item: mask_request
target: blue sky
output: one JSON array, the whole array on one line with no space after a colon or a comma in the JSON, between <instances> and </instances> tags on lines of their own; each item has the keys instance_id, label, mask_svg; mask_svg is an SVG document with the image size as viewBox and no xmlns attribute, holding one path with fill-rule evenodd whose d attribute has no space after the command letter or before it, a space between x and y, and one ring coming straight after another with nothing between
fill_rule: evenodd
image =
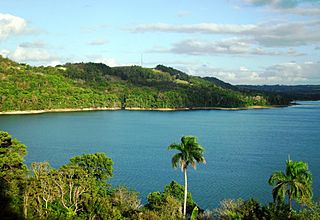
<instances>
[{"instance_id":1,"label":"blue sky","mask_svg":"<svg viewBox=\"0 0 320 220\"><path fill-rule=\"evenodd\" d=\"M151 0L124 1L90 0L47 1L43 0L11 0L9 1L0 1L0 54L16 61L33 65L54 65L69 62L101 62L111 66L128 65L141 65L141 56L144 67L155 67L158 63L174 67L193 75L206 76L214 76L234 84L320 84L320 0L314 0L206 0Z\"/></svg>"}]
</instances>

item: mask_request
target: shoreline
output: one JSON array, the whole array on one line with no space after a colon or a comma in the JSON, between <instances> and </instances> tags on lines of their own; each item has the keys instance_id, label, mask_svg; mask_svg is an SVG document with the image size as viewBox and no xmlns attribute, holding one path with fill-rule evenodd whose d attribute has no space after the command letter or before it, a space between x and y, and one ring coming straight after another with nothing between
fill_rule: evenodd
<instances>
[{"instance_id":1,"label":"shoreline","mask_svg":"<svg viewBox=\"0 0 320 220\"><path fill-rule=\"evenodd\" d=\"M98 111L117 111L121 110L130 111L164 111L162 112L169 111L183 111L204 110L220 110L235 111L240 110L261 109L266 109L280 107L288 107L286 106L250 106L246 107L235 107L231 108L221 107L202 107L180 108L147 108L129 107L124 109L116 107L114 108L101 107L91 108L76 108L54 109L32 110L16 111L12 111L0 112L0 115L17 115L36 114L50 113L67 112L77 112Z\"/></svg>"}]
</instances>

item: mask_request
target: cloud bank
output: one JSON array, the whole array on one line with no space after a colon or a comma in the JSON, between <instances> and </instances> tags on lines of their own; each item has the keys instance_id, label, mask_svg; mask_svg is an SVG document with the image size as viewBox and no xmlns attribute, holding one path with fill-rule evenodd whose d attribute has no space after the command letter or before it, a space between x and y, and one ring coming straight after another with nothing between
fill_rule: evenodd
<instances>
[{"instance_id":1,"label":"cloud bank","mask_svg":"<svg viewBox=\"0 0 320 220\"><path fill-rule=\"evenodd\" d=\"M295 14L305 16L320 16L320 1L318 0L243 0L243 2L247 5L257 7L264 7L273 12L283 13L290 14Z\"/></svg>"},{"instance_id":2,"label":"cloud bank","mask_svg":"<svg viewBox=\"0 0 320 220\"><path fill-rule=\"evenodd\" d=\"M284 55L289 56L301 56L305 54L300 53L291 48L285 51L276 51L258 47L252 44L236 39L228 39L230 40L214 41L188 40L181 41L174 44L170 49L165 49L155 50L152 52L167 52L179 54L196 55L217 55L221 54L234 55L257 55L280 56Z\"/></svg>"},{"instance_id":3,"label":"cloud bank","mask_svg":"<svg viewBox=\"0 0 320 220\"><path fill-rule=\"evenodd\" d=\"M257 24L225 24L207 23L183 25L177 25L160 23L139 25L130 30L134 33L157 32L189 34L199 33L209 35L229 35L237 37L243 41L247 41L266 47L281 47L300 46L318 43L320 43L320 20L315 20L313 21L276 21Z\"/></svg>"},{"instance_id":4,"label":"cloud bank","mask_svg":"<svg viewBox=\"0 0 320 220\"><path fill-rule=\"evenodd\" d=\"M316 0L245 0L246 3L251 4L257 6L271 6L277 8L293 8L298 6L299 5L307 4L315 5L319 5L320 1Z\"/></svg>"},{"instance_id":5,"label":"cloud bank","mask_svg":"<svg viewBox=\"0 0 320 220\"><path fill-rule=\"evenodd\" d=\"M3 40L7 39L9 37L17 35L25 32L26 31L27 23L24 19L10 14L6 14L0 13L0 41Z\"/></svg>"},{"instance_id":6,"label":"cloud bank","mask_svg":"<svg viewBox=\"0 0 320 220\"><path fill-rule=\"evenodd\" d=\"M192 66L184 70L190 73L202 76L213 76L230 83L235 84L252 84L257 85L270 84L268 85L277 84L286 84L290 85L303 84L320 84L320 61L314 62L309 61L301 63L292 62L282 63L274 65L269 66L261 70L253 70L247 67L241 67L238 69L230 69L216 68L205 65L199 66Z\"/></svg>"}]
</instances>

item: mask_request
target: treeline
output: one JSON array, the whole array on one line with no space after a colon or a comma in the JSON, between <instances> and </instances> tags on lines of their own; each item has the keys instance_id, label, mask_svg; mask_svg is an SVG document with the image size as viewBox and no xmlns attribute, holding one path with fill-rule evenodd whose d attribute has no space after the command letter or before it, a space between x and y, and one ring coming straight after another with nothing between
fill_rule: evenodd
<instances>
[{"instance_id":1,"label":"treeline","mask_svg":"<svg viewBox=\"0 0 320 220\"><path fill-rule=\"evenodd\" d=\"M24 163L23 157L27 154L26 146L14 139L6 132L0 131L0 213L1 219L88 219L92 220L105 219L170 220L183 219L202 220L217 219L221 220L244 219L270 220L287 219L307 219L313 220L320 219L320 203L312 201L312 181L311 174L306 163L298 161L287 160L285 172L277 171L272 174L268 183L274 187L272 193L275 201L264 206L254 199L244 200L240 199L234 200L225 200L221 202L219 207L213 210L203 210L194 201L190 192L186 193L186 219L182 213L184 197L184 187L174 181L165 186L163 192L151 192L147 197L148 204L140 204L139 193L124 187L114 187L108 182L113 174L113 160L103 153L87 154L71 158L69 162L57 169L51 168L48 162L34 162L29 169ZM181 157L186 150L195 156L188 159L196 159L203 150L197 143L193 137L183 137L181 144L170 145L169 149L175 149L180 152L173 156L173 164L178 163L184 168L185 157ZM298 210L294 210L292 205L293 201L302 206ZM288 204L284 199L288 195Z\"/></svg>"},{"instance_id":2,"label":"treeline","mask_svg":"<svg viewBox=\"0 0 320 220\"><path fill-rule=\"evenodd\" d=\"M273 96L280 95L280 96L290 100L298 100L302 101L315 100L320 100L320 85L291 85L293 86L285 85L264 85L260 86L246 85L239 85L238 87L243 90L245 91L249 91L264 92L270 96L270 97Z\"/></svg>"},{"instance_id":3,"label":"treeline","mask_svg":"<svg viewBox=\"0 0 320 220\"><path fill-rule=\"evenodd\" d=\"M182 108L205 107L245 107L255 105L260 105L264 106L278 104L285 105L290 102L279 95L276 101L263 93L255 92L240 92L224 85L223 83L205 78L190 76L178 70L172 68L159 65L154 69L136 66L118 67L111 68L103 64L91 63L85 63L67 64L54 67L34 67L24 64L19 64L0 56L0 111L31 110L69 108L93 108L97 107L118 108Z\"/></svg>"},{"instance_id":4,"label":"treeline","mask_svg":"<svg viewBox=\"0 0 320 220\"><path fill-rule=\"evenodd\" d=\"M29 169L23 162L23 158L26 154L26 146L14 139L6 132L0 131L0 213L1 219L105 219L178 219L182 218L181 211L181 204L183 200L183 187L174 181L164 187L164 192L153 192L148 195L148 204L142 205L138 196L139 194L124 187L113 187L109 184L109 180L112 176L113 172L113 161L103 153L87 154L71 158L69 163L64 165L57 169L51 168L48 162L34 162ZM188 197L188 210L192 210L196 205L189 192Z\"/></svg>"}]
</instances>

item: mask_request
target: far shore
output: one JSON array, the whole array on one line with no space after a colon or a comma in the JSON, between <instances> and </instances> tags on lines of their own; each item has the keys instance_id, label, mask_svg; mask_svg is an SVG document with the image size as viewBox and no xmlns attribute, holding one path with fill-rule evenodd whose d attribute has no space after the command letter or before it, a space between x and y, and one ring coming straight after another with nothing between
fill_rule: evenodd
<instances>
[{"instance_id":1,"label":"far shore","mask_svg":"<svg viewBox=\"0 0 320 220\"><path fill-rule=\"evenodd\" d=\"M238 107L234 108L218 107L203 107L181 108L148 108L128 107L123 109L118 107L112 108L103 107L89 108L77 108L53 109L35 110L13 111L0 112L0 115L13 115L34 114L50 113L57 112L75 112L96 111L116 111L120 110L137 111L182 111L203 110L228 110L232 111L239 110L260 109L263 109L279 107L287 107L285 106L250 106L246 107Z\"/></svg>"}]
</instances>

